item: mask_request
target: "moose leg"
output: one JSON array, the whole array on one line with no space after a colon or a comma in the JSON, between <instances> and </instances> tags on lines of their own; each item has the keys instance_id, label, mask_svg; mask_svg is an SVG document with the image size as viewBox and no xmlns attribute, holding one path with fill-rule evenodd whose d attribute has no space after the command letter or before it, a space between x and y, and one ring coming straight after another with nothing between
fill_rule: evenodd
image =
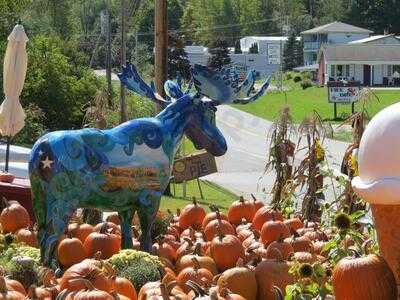
<instances>
[{"instance_id":1,"label":"moose leg","mask_svg":"<svg viewBox=\"0 0 400 300\"><path fill-rule=\"evenodd\" d=\"M133 216L135 211L134 209L129 209L131 210L126 210L118 213L121 220L121 227L122 235L121 248L124 249L130 249L133 247L132 238L132 234L131 225Z\"/></svg>"},{"instance_id":2,"label":"moose leg","mask_svg":"<svg viewBox=\"0 0 400 300\"><path fill-rule=\"evenodd\" d=\"M55 258L55 248L59 239L65 232L67 228L68 223L76 208L69 203L65 201L56 200L54 201L48 202L46 221L47 225L47 237L45 241L45 250L44 265L49 266L51 265L53 258Z\"/></svg>"},{"instance_id":3,"label":"moose leg","mask_svg":"<svg viewBox=\"0 0 400 300\"><path fill-rule=\"evenodd\" d=\"M152 240L151 233L154 221L159 208L160 201L161 197L161 192L148 191L145 195L141 195L139 200L140 202L138 213L142 232L140 241L142 250L147 252L151 252L152 246Z\"/></svg>"}]
</instances>

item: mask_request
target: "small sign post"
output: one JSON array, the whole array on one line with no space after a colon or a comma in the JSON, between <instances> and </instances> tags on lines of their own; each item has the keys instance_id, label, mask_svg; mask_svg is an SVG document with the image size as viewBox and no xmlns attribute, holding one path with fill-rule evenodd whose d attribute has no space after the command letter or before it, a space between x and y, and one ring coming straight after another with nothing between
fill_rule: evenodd
<instances>
[{"instance_id":1,"label":"small sign post","mask_svg":"<svg viewBox=\"0 0 400 300\"><path fill-rule=\"evenodd\" d=\"M361 83L357 81L341 82L343 81L329 81L327 87L328 85L328 99L329 103L334 103L334 118L337 119L337 104L352 104L352 112L354 115L355 108L355 104L359 99L361 88Z\"/></svg>"},{"instance_id":2,"label":"small sign post","mask_svg":"<svg viewBox=\"0 0 400 300\"><path fill-rule=\"evenodd\" d=\"M173 180L175 183L179 183L188 181L217 172L217 168L216 164L215 157L207 152L195 154L178 159L174 162L173 173Z\"/></svg>"}]
</instances>

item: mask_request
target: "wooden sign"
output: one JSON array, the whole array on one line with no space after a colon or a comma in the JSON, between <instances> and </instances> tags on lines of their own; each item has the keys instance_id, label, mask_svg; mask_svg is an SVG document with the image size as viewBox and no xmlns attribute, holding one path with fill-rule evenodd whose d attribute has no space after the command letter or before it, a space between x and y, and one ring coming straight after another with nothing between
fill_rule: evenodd
<instances>
[{"instance_id":1,"label":"wooden sign","mask_svg":"<svg viewBox=\"0 0 400 300\"><path fill-rule=\"evenodd\" d=\"M358 101L361 89L361 85L360 82L350 82L346 83L338 82L328 82L328 101L331 103L339 103L344 104L353 103Z\"/></svg>"},{"instance_id":2,"label":"wooden sign","mask_svg":"<svg viewBox=\"0 0 400 300\"><path fill-rule=\"evenodd\" d=\"M188 181L217 172L217 168L216 164L215 157L207 152L203 152L175 160L173 168L173 181L177 183Z\"/></svg>"}]
</instances>

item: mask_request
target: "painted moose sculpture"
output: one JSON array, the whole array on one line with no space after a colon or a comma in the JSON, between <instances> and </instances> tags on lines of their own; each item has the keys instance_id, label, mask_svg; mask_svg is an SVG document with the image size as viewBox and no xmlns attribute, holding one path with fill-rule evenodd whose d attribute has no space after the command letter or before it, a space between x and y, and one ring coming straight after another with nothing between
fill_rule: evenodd
<instances>
[{"instance_id":1,"label":"painted moose sculpture","mask_svg":"<svg viewBox=\"0 0 400 300\"><path fill-rule=\"evenodd\" d=\"M131 120L109 130L87 129L51 132L41 137L33 147L29 164L34 210L38 225L38 236L40 244L42 261L46 265L50 265L55 255L54 250L59 238L66 230L70 218L78 207L97 208L103 211L117 211L121 220L122 239L121 244L122 248L132 248L131 229L131 220L137 210L142 231L141 246L146 252L151 249L151 228L160 203L160 199L170 179L175 153L184 133L192 141L197 149L205 149L214 156L222 156L227 150L226 142L215 123L215 113L217 105L225 103L249 103L263 95L268 86L268 79L257 92L251 94L255 81L255 72L250 72L243 83L239 84L237 76L228 69L213 71L204 66L196 65L193 70L193 82L197 92L183 92L179 83L167 81L165 85L167 100L160 97L139 76L134 66L128 65L119 76L122 83L130 90L164 105L165 109L155 117Z\"/></svg>"}]
</instances>

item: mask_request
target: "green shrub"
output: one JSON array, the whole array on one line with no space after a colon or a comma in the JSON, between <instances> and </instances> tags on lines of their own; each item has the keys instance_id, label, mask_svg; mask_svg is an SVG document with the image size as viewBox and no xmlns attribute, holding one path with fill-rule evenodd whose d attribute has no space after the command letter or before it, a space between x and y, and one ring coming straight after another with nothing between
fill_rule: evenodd
<instances>
[{"instance_id":1,"label":"green shrub","mask_svg":"<svg viewBox=\"0 0 400 300\"><path fill-rule=\"evenodd\" d=\"M124 277L131 281L138 291L145 283L152 281L156 281L161 279L161 274L159 270L162 266L162 262L156 257L144 252L134 250L126 249L119 251L121 252L111 257L108 261L114 268L119 276Z\"/></svg>"},{"instance_id":2,"label":"green shrub","mask_svg":"<svg viewBox=\"0 0 400 300\"><path fill-rule=\"evenodd\" d=\"M291 80L292 78L292 73L290 72L286 72L285 75L285 80Z\"/></svg>"},{"instance_id":3,"label":"green shrub","mask_svg":"<svg viewBox=\"0 0 400 300\"><path fill-rule=\"evenodd\" d=\"M37 105L33 103L24 108L26 117L25 121L25 125L23 129L16 135L13 141L17 144L26 146L30 146L45 132L45 128L43 124L45 116L43 112Z\"/></svg>"},{"instance_id":4,"label":"green shrub","mask_svg":"<svg viewBox=\"0 0 400 300\"><path fill-rule=\"evenodd\" d=\"M312 83L311 80L307 79L303 79L302 83L301 81L301 86L303 90L308 89L306 88L312 87Z\"/></svg>"},{"instance_id":5,"label":"green shrub","mask_svg":"<svg viewBox=\"0 0 400 300\"><path fill-rule=\"evenodd\" d=\"M77 65L84 60L78 56L75 52L74 57L67 57L64 53L74 53L74 51L68 51L64 47L69 47L70 43L65 43L58 38L41 36L36 36L28 43L28 55L29 59L27 75L25 84L21 98L22 105L26 107L30 104L34 104L42 110L44 114L44 118L43 122L46 129L53 130L77 128L81 127L84 114L83 108L85 104L92 100L95 95L97 90L101 87L103 81L94 75L93 71L88 68Z\"/></svg>"},{"instance_id":6,"label":"green shrub","mask_svg":"<svg viewBox=\"0 0 400 300\"><path fill-rule=\"evenodd\" d=\"M296 83L301 81L302 79L303 78L299 75L295 75L297 76L294 76L293 81Z\"/></svg>"},{"instance_id":7,"label":"green shrub","mask_svg":"<svg viewBox=\"0 0 400 300\"><path fill-rule=\"evenodd\" d=\"M307 71L302 71L304 72L301 72L303 79L311 79L312 77L312 76L311 72Z\"/></svg>"}]
</instances>

